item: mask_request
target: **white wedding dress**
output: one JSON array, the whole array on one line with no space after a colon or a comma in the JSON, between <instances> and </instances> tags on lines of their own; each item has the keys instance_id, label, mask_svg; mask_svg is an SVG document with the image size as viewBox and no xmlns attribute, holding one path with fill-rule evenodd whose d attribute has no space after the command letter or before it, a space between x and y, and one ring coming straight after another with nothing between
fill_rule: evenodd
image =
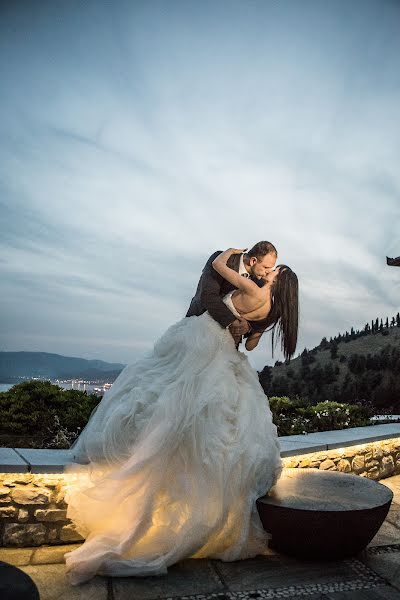
<instances>
[{"instance_id":1,"label":"white wedding dress","mask_svg":"<svg viewBox=\"0 0 400 600\"><path fill-rule=\"evenodd\" d=\"M244 354L237 351L229 331L222 328L207 312L200 316L184 318L169 328L146 356L125 368L104 396L72 449L75 461L66 468L68 516L86 540L79 548L65 554L66 568L70 582L75 586L97 574L113 576L145 576L167 574L167 567L184 558L215 558L227 561L249 558L266 552L269 536L263 529L256 507L256 499L266 494L280 476L282 465L276 427L273 423L268 401L260 385L257 374Z\"/></svg>"}]
</instances>

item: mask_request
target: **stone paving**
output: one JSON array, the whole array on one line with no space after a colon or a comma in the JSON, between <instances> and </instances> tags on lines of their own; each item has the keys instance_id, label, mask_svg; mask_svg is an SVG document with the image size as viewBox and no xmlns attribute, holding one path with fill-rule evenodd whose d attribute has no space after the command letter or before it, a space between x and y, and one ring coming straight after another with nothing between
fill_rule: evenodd
<instances>
[{"instance_id":1,"label":"stone paving","mask_svg":"<svg viewBox=\"0 0 400 600\"><path fill-rule=\"evenodd\" d=\"M400 600L400 475L380 481L395 493L390 511L382 527L366 549L356 557L340 561L303 561L282 555L270 550L266 555L246 560L228 563L216 560L200 559L184 560L169 568L168 575L160 577L113 578L97 577L79 587L70 586L65 575L64 553L79 545L75 544L30 548L0 548L0 560L18 566L36 582L42 600L168 600L249 600L282 598L291 599L328 600Z\"/></svg>"}]
</instances>

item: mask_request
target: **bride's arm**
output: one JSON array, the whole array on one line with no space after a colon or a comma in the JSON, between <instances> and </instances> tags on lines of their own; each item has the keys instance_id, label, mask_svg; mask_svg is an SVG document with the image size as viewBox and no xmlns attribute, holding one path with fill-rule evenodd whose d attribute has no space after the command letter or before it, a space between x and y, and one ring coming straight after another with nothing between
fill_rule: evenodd
<instances>
[{"instance_id":1,"label":"bride's arm","mask_svg":"<svg viewBox=\"0 0 400 600\"><path fill-rule=\"evenodd\" d=\"M258 332L251 334L247 339L245 345L246 349L249 351L253 350L258 344L263 332Z\"/></svg>"},{"instance_id":2,"label":"bride's arm","mask_svg":"<svg viewBox=\"0 0 400 600\"><path fill-rule=\"evenodd\" d=\"M243 252L243 250L229 248L217 256L212 263L213 268L226 280L237 288L246 292L251 293L259 290L258 286L253 281L246 277L242 277L239 273L227 266L228 259L234 254L238 254Z\"/></svg>"}]
</instances>

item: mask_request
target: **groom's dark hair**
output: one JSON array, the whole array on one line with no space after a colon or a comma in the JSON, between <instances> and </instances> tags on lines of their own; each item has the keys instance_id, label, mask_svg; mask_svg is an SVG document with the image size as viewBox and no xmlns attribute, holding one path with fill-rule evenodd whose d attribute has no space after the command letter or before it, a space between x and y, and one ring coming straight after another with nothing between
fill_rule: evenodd
<instances>
[{"instance_id":1,"label":"groom's dark hair","mask_svg":"<svg viewBox=\"0 0 400 600\"><path fill-rule=\"evenodd\" d=\"M261 241L256 243L253 247L246 252L247 256L252 257L260 258L266 255L271 253L277 255L277 251L274 245L267 241Z\"/></svg>"}]
</instances>

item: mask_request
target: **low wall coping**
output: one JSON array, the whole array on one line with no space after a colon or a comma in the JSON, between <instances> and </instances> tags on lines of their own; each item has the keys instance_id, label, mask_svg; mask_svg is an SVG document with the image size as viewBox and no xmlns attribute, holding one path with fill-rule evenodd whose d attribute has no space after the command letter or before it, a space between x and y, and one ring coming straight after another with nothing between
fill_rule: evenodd
<instances>
[{"instance_id":1,"label":"low wall coping","mask_svg":"<svg viewBox=\"0 0 400 600\"><path fill-rule=\"evenodd\" d=\"M297 435L279 437L282 458L293 456L369 443L392 438L400 438L400 423L378 424L369 426ZM11 448L0 448L0 473L63 473L65 466L73 462L73 450L51 449Z\"/></svg>"},{"instance_id":2,"label":"low wall coping","mask_svg":"<svg viewBox=\"0 0 400 600\"><path fill-rule=\"evenodd\" d=\"M283 457L334 449L351 446L364 444L387 439L400 437L400 423L378 424L369 426L349 428L340 430L335 430L305 434L280 437L281 449L281 456Z\"/></svg>"},{"instance_id":3,"label":"low wall coping","mask_svg":"<svg viewBox=\"0 0 400 600\"><path fill-rule=\"evenodd\" d=\"M0 472L5 473L14 473L25 472L29 471L29 463L24 459L12 448L6 448L0 447Z\"/></svg>"}]
</instances>

